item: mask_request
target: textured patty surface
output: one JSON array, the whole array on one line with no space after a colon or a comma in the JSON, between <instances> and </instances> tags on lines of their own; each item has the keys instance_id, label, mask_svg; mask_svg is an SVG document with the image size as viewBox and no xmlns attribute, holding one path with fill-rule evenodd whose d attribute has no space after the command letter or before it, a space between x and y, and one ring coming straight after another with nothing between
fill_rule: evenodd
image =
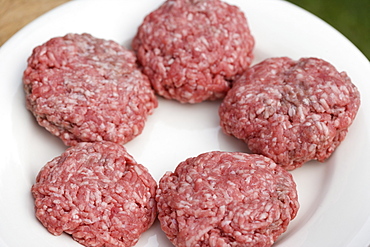
<instances>
[{"instance_id":1,"label":"textured patty surface","mask_svg":"<svg viewBox=\"0 0 370 247\"><path fill-rule=\"evenodd\" d=\"M302 166L306 161L313 160L323 161L329 157L344 139L356 115L360 105L360 93L345 72L338 72L334 66L324 60L316 58L302 58L296 61L286 57L268 58L247 70L243 76L239 78L224 100L219 109L220 121L223 131L245 141L252 152L265 155L289 170Z\"/></svg>"},{"instance_id":2,"label":"textured patty surface","mask_svg":"<svg viewBox=\"0 0 370 247\"><path fill-rule=\"evenodd\" d=\"M236 153L213 151L186 160L178 165L175 171L166 173L160 180L156 198L161 226L163 230L174 245L179 247L206 246L218 247L235 246L271 246L274 242L286 229L289 223L296 215L299 206L297 196L296 185L290 173L266 157L254 154Z\"/></svg>"},{"instance_id":3,"label":"textured patty surface","mask_svg":"<svg viewBox=\"0 0 370 247\"><path fill-rule=\"evenodd\" d=\"M114 41L99 39L87 34L68 34L63 37L56 37L35 48L28 61L28 65L23 78L28 108L35 116L39 124L55 135L61 138L65 144L69 146L88 141L111 141L122 144L131 140L142 132L147 117L157 105L157 100L146 76L137 68L135 55Z\"/></svg>"},{"instance_id":4,"label":"textured patty surface","mask_svg":"<svg viewBox=\"0 0 370 247\"><path fill-rule=\"evenodd\" d=\"M85 246L111 246L124 247L133 246L138 240L141 234L151 226L156 217L156 204L155 199L156 183L145 167L136 163L121 145L110 142L98 142L94 143L81 143L69 148L61 155L46 164L39 173L35 183L32 188L32 192L35 202L36 216L49 232L55 235L59 235L65 232L69 234L77 241Z\"/></svg>"},{"instance_id":5,"label":"textured patty surface","mask_svg":"<svg viewBox=\"0 0 370 247\"><path fill-rule=\"evenodd\" d=\"M244 13L237 7L218 0L167 0L164 4L147 16L139 28L136 36L131 45L137 53L138 61L142 64L144 73L148 75L154 88L159 95L169 99L174 99L184 103L196 103L206 100L212 100L224 97L226 93L230 88L236 75L241 74L250 64L253 58L254 39L251 33Z\"/></svg>"}]
</instances>

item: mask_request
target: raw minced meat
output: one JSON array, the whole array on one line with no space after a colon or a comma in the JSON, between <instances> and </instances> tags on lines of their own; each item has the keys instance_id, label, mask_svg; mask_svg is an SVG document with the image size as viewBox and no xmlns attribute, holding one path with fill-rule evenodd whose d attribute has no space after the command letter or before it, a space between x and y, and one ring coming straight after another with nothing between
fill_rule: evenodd
<instances>
[{"instance_id":1,"label":"raw minced meat","mask_svg":"<svg viewBox=\"0 0 370 247\"><path fill-rule=\"evenodd\" d=\"M32 190L35 201L36 216L49 232L55 235L59 235L65 232L69 234L77 241L86 246L110 246L125 247L132 246L138 241L140 234L147 230L155 220L157 211L155 199L156 183L146 168L134 160L121 145L110 142L81 143L68 149L62 154L46 164L39 173Z\"/></svg>"},{"instance_id":2,"label":"raw minced meat","mask_svg":"<svg viewBox=\"0 0 370 247\"><path fill-rule=\"evenodd\" d=\"M223 98L232 85L233 80L249 66L253 58L254 39L251 33L244 13L237 7L218 0L168 0L157 9L146 16L137 33L132 43L133 49L137 52L138 60L143 67L143 72L149 77L154 88L158 94L168 99L174 99L184 103L196 103L208 100Z\"/></svg>"},{"instance_id":3,"label":"raw minced meat","mask_svg":"<svg viewBox=\"0 0 370 247\"><path fill-rule=\"evenodd\" d=\"M297 196L296 185L290 173L276 164L270 159L261 155L231 152L212 151L186 160L178 165L174 172L167 172L161 179L159 183L156 197L158 209L158 217L163 230L174 245L178 247L191 247L196 246L201 247L252 246L256 247L271 246L280 235L285 232L290 221L295 218L299 207Z\"/></svg>"},{"instance_id":4,"label":"raw minced meat","mask_svg":"<svg viewBox=\"0 0 370 247\"><path fill-rule=\"evenodd\" d=\"M126 143L141 133L144 127L147 117L158 104L148 79L137 67L135 54L114 41L95 38L88 34L68 34L63 37L56 37L35 48L28 61L28 65L23 78L28 108L34 115L41 126L45 127L48 131L62 139L66 145L74 145L79 142L94 141L111 141L122 144Z\"/></svg>"},{"instance_id":5,"label":"raw minced meat","mask_svg":"<svg viewBox=\"0 0 370 247\"><path fill-rule=\"evenodd\" d=\"M268 58L250 68L235 82L234 86L228 93L221 105L219 111L221 125L224 132L245 141L252 152L265 155L289 170L302 166L305 162L314 159L322 162L329 157L344 139L356 115L360 105L360 93L345 72L338 72L334 66L320 58L302 58L296 61L286 57Z\"/></svg>"}]
</instances>

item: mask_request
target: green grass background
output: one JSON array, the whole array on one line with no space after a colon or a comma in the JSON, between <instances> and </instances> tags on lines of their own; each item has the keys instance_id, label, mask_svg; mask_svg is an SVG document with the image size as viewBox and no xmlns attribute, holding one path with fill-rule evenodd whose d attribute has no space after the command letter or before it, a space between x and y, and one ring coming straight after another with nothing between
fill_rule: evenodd
<instances>
[{"instance_id":1,"label":"green grass background","mask_svg":"<svg viewBox=\"0 0 370 247\"><path fill-rule=\"evenodd\" d=\"M366 56L369 61L370 59L370 0L287 0L290 2L303 8L317 16L329 24L340 32L345 36Z\"/></svg>"}]
</instances>

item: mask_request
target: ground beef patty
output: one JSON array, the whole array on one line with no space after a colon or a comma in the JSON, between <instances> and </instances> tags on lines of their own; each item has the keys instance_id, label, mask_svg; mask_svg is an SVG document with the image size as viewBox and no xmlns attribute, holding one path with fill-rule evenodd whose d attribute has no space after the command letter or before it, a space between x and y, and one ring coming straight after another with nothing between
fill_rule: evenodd
<instances>
[{"instance_id":1,"label":"ground beef patty","mask_svg":"<svg viewBox=\"0 0 370 247\"><path fill-rule=\"evenodd\" d=\"M167 0L164 4L147 16L138 30L137 34L132 43L132 47L137 51L138 61L142 64L144 73L148 75L154 88L159 95L169 99L174 99L184 103L197 103L202 101L223 98L230 87L235 76L242 73L250 64L253 57L252 52L254 45L254 40L252 36L245 16L239 8L217 0Z\"/></svg>"},{"instance_id":2,"label":"ground beef patty","mask_svg":"<svg viewBox=\"0 0 370 247\"><path fill-rule=\"evenodd\" d=\"M156 198L161 226L163 230L176 247L190 247L197 246L201 247L252 246L271 246L278 237L286 230L289 223L295 217L299 207L297 196L296 185L290 173L276 164L270 159L261 155L241 153L215 152L205 153L180 163L174 172L167 172L160 180Z\"/></svg>"},{"instance_id":3,"label":"ground beef patty","mask_svg":"<svg viewBox=\"0 0 370 247\"><path fill-rule=\"evenodd\" d=\"M39 124L55 135L61 138L66 145L73 145L82 141L111 141L123 144L129 141L141 133L147 117L158 104L148 79L137 67L135 54L113 41L98 39L88 34L69 34L63 37L54 38L42 45L35 48L28 61L28 66L24 73L24 85L28 108L35 116Z\"/></svg>"},{"instance_id":4,"label":"ground beef patty","mask_svg":"<svg viewBox=\"0 0 370 247\"><path fill-rule=\"evenodd\" d=\"M238 80L225 98L219 109L221 126L225 132L245 141L252 152L262 154L273 159L277 163L290 170L300 167L304 162L314 159L322 162L329 157L345 137L350 126L358 110L360 103L360 94L345 72L340 73L328 62L315 58L302 58L296 61L286 57L268 59L252 67Z\"/></svg>"},{"instance_id":5,"label":"ground beef patty","mask_svg":"<svg viewBox=\"0 0 370 247\"><path fill-rule=\"evenodd\" d=\"M139 236L151 226L156 217L156 204L155 200L156 182L143 166L136 163L121 145L110 142L97 142L93 143L80 143L68 149L60 156L47 163L38 174L36 181L31 190L35 200L36 216L47 229L54 235L59 235L65 232L72 235L75 240L86 246L117 246L121 247L132 246L138 241Z\"/></svg>"}]
</instances>

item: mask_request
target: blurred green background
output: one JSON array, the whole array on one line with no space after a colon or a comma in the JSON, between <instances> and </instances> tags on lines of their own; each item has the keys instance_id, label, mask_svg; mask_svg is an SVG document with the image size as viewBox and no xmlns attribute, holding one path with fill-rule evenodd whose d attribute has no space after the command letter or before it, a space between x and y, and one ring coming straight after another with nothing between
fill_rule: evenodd
<instances>
[{"instance_id":1,"label":"blurred green background","mask_svg":"<svg viewBox=\"0 0 370 247\"><path fill-rule=\"evenodd\" d=\"M356 45L363 54L370 60L370 0L286 0L303 8L317 16L332 26L349 39L352 43Z\"/></svg>"}]
</instances>

